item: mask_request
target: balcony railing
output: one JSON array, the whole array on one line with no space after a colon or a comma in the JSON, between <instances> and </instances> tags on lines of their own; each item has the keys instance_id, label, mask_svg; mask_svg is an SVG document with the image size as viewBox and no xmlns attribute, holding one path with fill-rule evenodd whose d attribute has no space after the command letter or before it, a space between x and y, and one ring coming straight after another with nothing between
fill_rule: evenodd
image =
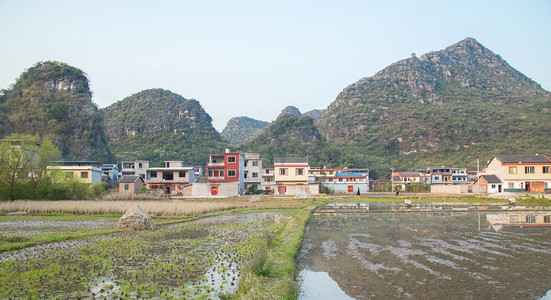
<instances>
[{"instance_id":1,"label":"balcony railing","mask_svg":"<svg viewBox=\"0 0 551 300\"><path fill-rule=\"evenodd\" d=\"M223 180L226 178L222 176L208 176L207 179L210 180Z\"/></svg>"}]
</instances>

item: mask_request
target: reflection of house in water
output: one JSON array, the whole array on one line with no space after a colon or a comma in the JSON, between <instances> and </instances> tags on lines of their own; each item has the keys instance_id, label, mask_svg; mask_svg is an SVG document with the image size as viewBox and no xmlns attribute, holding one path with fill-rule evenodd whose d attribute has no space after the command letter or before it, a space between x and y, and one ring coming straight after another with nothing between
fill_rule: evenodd
<instances>
[{"instance_id":1,"label":"reflection of house in water","mask_svg":"<svg viewBox=\"0 0 551 300\"><path fill-rule=\"evenodd\" d=\"M530 233L545 233L551 230L551 212L507 212L509 213L488 214L486 217L491 228L497 232L507 232Z\"/></svg>"}]
</instances>

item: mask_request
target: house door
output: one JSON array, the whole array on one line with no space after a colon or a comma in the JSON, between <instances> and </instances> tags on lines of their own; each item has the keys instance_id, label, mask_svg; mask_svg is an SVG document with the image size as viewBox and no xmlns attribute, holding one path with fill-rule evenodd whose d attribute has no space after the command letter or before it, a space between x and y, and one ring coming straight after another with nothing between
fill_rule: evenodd
<instances>
[{"instance_id":1,"label":"house door","mask_svg":"<svg viewBox=\"0 0 551 300\"><path fill-rule=\"evenodd\" d=\"M498 193L501 193L502 191L502 185L498 185Z\"/></svg>"},{"instance_id":2,"label":"house door","mask_svg":"<svg viewBox=\"0 0 551 300\"><path fill-rule=\"evenodd\" d=\"M527 192L531 192L531 186L530 182L525 182L525 191Z\"/></svg>"},{"instance_id":3,"label":"house door","mask_svg":"<svg viewBox=\"0 0 551 300\"><path fill-rule=\"evenodd\" d=\"M214 195L218 195L218 186L212 186L211 189L211 194Z\"/></svg>"},{"instance_id":4,"label":"house door","mask_svg":"<svg viewBox=\"0 0 551 300\"><path fill-rule=\"evenodd\" d=\"M279 195L284 195L286 191L286 186L278 186L278 191Z\"/></svg>"},{"instance_id":5,"label":"house door","mask_svg":"<svg viewBox=\"0 0 551 300\"><path fill-rule=\"evenodd\" d=\"M165 194L171 194L171 192L170 185L167 185L165 189Z\"/></svg>"},{"instance_id":6,"label":"house door","mask_svg":"<svg viewBox=\"0 0 551 300\"><path fill-rule=\"evenodd\" d=\"M348 186L348 191L349 193L353 193L354 191L354 187L351 185Z\"/></svg>"}]
</instances>

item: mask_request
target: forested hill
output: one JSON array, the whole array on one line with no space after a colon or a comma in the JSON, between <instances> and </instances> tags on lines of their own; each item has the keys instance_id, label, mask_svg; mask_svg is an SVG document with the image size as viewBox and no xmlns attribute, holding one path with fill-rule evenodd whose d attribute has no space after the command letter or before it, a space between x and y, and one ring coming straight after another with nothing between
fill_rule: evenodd
<instances>
[{"instance_id":1,"label":"forested hill","mask_svg":"<svg viewBox=\"0 0 551 300\"><path fill-rule=\"evenodd\" d=\"M404 166L414 165L421 166L433 163L468 163L479 158L490 158L492 154L520 154L551 153L551 143L547 140L551 133L551 94L535 82L509 65L506 61L472 38L468 38L439 51L431 52L418 57L414 54L385 68L371 77L364 78L344 89L330 105L318 124L321 134L329 140L346 145L354 144L360 145L364 152L372 156L386 155L388 161L392 160Z\"/></svg>"},{"instance_id":2,"label":"forested hill","mask_svg":"<svg viewBox=\"0 0 551 300\"><path fill-rule=\"evenodd\" d=\"M182 160L188 165L203 164L208 160L208 154L221 152L228 145L212 125L212 119L205 111L197 100L185 98L168 90L158 89L148 89L132 95L111 105L104 109L104 122L106 135L109 141L109 146L114 155L121 160L147 159L151 161L152 165L159 165L164 160Z\"/></svg>"},{"instance_id":3,"label":"forested hill","mask_svg":"<svg viewBox=\"0 0 551 300\"><path fill-rule=\"evenodd\" d=\"M0 92L0 137L6 136L13 133L38 135L50 138L55 145L61 150L63 158L70 160L97 160L108 161L112 159L107 147L103 131L101 115L97 107L92 101L87 77L83 71L64 63L52 61L38 63L21 74L12 87Z\"/></svg>"},{"instance_id":4,"label":"forested hill","mask_svg":"<svg viewBox=\"0 0 551 300\"><path fill-rule=\"evenodd\" d=\"M267 165L272 164L274 157L303 156L309 157L311 165L322 164L327 162L323 162L326 145L311 117L292 115L286 115L282 114L265 128L254 138L240 147L240 151L245 152L256 152L261 153L262 158L265 158Z\"/></svg>"},{"instance_id":5,"label":"forested hill","mask_svg":"<svg viewBox=\"0 0 551 300\"><path fill-rule=\"evenodd\" d=\"M235 117L230 119L221 134L227 141L234 145L238 145L246 142L250 140L259 134L261 130L265 128L269 123L269 122L254 119L248 117L243 116L239 117Z\"/></svg>"}]
</instances>

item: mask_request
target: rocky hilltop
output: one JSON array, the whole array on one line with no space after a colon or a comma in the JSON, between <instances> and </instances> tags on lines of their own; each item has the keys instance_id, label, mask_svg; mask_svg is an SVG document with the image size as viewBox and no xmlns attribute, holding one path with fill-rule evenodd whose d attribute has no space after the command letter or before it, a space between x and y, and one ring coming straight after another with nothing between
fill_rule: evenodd
<instances>
[{"instance_id":1,"label":"rocky hilltop","mask_svg":"<svg viewBox=\"0 0 551 300\"><path fill-rule=\"evenodd\" d=\"M300 116L302 115L300 111L297 107L293 106L287 106L281 111L278 117L285 116Z\"/></svg>"},{"instance_id":2,"label":"rocky hilltop","mask_svg":"<svg viewBox=\"0 0 551 300\"><path fill-rule=\"evenodd\" d=\"M154 164L161 164L163 160L182 160L188 164L201 164L208 159L208 154L223 150L226 145L221 136L212 125L212 119L204 110L198 101L193 99L187 99L170 91L161 89L148 89L132 95L111 105L104 109L104 121L106 135L109 141L109 146L116 157L122 160L149 159Z\"/></svg>"},{"instance_id":3,"label":"rocky hilltop","mask_svg":"<svg viewBox=\"0 0 551 300\"><path fill-rule=\"evenodd\" d=\"M246 142L250 140L259 134L261 130L265 128L269 123L269 122L254 119L248 117L243 116L239 117L235 117L230 119L221 134L228 142L234 145L239 145Z\"/></svg>"},{"instance_id":4,"label":"rocky hilltop","mask_svg":"<svg viewBox=\"0 0 551 300\"><path fill-rule=\"evenodd\" d=\"M60 150L64 159L71 160L111 160L112 158L107 148L102 125L102 116L97 106L93 103L88 81L85 72L61 62L47 61L38 63L20 75L12 87L0 93L0 137L14 133L25 134L37 134L43 137L48 137Z\"/></svg>"},{"instance_id":5,"label":"rocky hilltop","mask_svg":"<svg viewBox=\"0 0 551 300\"><path fill-rule=\"evenodd\" d=\"M314 121L315 124L317 124L320 118L325 114L326 110L327 109L314 109L310 111L304 113L303 116L307 116L311 117Z\"/></svg>"},{"instance_id":6,"label":"rocky hilltop","mask_svg":"<svg viewBox=\"0 0 551 300\"><path fill-rule=\"evenodd\" d=\"M376 150L380 153L401 155L421 152L428 153L437 152L441 154L440 158L451 155L450 151L458 151L468 159L484 151L490 156L494 151L504 153L533 153L551 150L549 143L544 143L540 137L551 134L550 122L551 94L535 82L509 65L505 60L472 38L468 38L442 50L425 54L418 58L414 53L408 58L397 62L378 72L374 76L362 79L344 89L330 105L318 124L321 134L329 140L341 143L359 143L366 146L365 151Z\"/></svg>"}]
</instances>

